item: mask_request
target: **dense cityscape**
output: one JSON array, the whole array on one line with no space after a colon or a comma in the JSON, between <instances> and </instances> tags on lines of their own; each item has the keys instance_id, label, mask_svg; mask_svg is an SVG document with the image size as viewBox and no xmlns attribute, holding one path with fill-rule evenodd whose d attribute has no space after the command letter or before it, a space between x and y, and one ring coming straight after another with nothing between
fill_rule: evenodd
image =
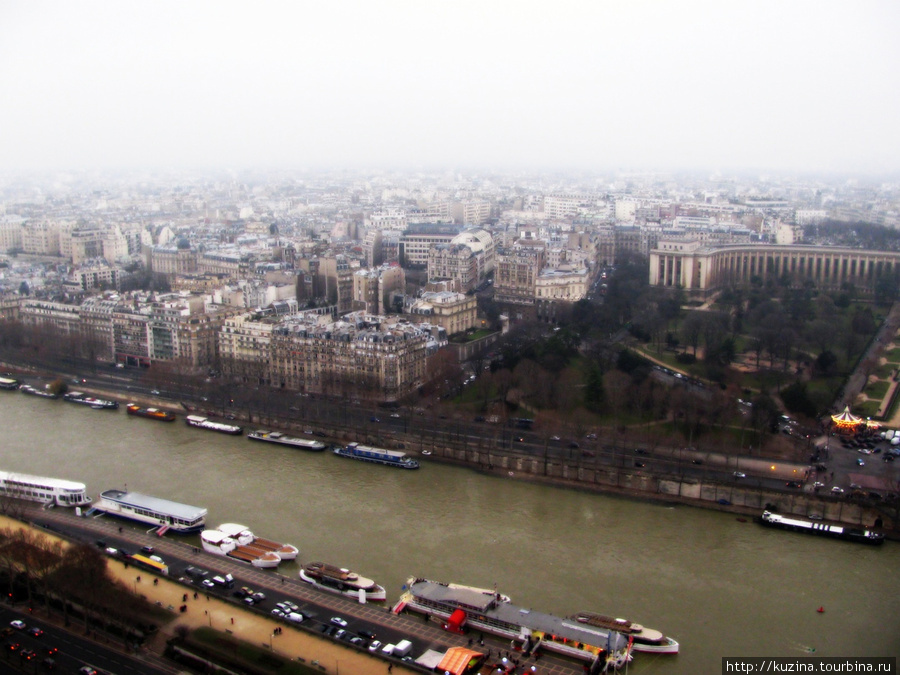
<instances>
[{"instance_id":1,"label":"dense cityscape","mask_svg":"<svg viewBox=\"0 0 900 675\"><path fill-rule=\"evenodd\" d=\"M899 5L883 0L856 6L825 0L788 3L416 1L116 3L9 0L0 17L0 327L0 590L0 671L97 675L391 675L577 675L622 672L669 675L777 669L811 672L896 672L897 543L900 536L900 92L897 83Z\"/></svg>"}]
</instances>

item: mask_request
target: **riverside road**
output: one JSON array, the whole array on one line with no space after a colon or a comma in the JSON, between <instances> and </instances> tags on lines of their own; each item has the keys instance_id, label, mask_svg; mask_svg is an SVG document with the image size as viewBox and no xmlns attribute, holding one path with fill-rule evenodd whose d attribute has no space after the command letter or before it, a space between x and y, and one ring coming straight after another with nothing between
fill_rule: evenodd
<instances>
[{"instance_id":1,"label":"riverside road","mask_svg":"<svg viewBox=\"0 0 900 675\"><path fill-rule=\"evenodd\" d=\"M329 623L331 617L340 616L349 621L348 630L353 633L364 629L374 632L382 643L396 643L405 638L415 645L412 654L418 655L429 649L444 651L449 647L470 645L470 638L443 631L437 621L426 621L418 615L392 614L389 604L361 604L348 598L316 589L301 581L234 561L228 558L209 555L183 542L158 537L154 534L137 530L119 520L107 517L77 517L72 511L60 509L44 509L29 505L25 515L33 524L71 541L93 545L99 540L112 547L136 553L143 546L152 545L169 567L169 577L183 584L187 595L212 596L233 603L235 613L250 613L268 618L271 609L279 602L290 600L300 605L301 612L312 619L290 629L309 631L319 639L332 641L319 632L320 627ZM247 608L231 595L231 589L207 588L183 574L188 565L203 568L213 574L233 574L236 588L247 586L266 594L266 600L256 608ZM541 654L538 659L522 657L521 666L536 666L536 672L547 675L569 675L583 672L583 664L564 660L553 655ZM483 648L495 656L511 649L508 642L485 635ZM349 645L335 643L334 648L340 650L355 649ZM232 622L218 628L231 631L234 627ZM137 569L134 574L148 576L146 572ZM288 626L273 620L273 626ZM140 587L142 593L146 592L146 584ZM385 659L385 664L397 661ZM241 632L233 630L238 638Z\"/></svg>"}]
</instances>

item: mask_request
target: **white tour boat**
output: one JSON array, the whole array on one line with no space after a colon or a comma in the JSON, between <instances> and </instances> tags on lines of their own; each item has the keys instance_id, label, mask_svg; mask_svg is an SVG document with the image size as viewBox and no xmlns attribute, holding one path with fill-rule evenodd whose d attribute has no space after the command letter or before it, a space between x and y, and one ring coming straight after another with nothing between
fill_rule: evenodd
<instances>
[{"instance_id":1,"label":"white tour boat","mask_svg":"<svg viewBox=\"0 0 900 675\"><path fill-rule=\"evenodd\" d=\"M73 507L90 505L92 499L86 495L86 487L83 483L54 478L37 476L26 474L0 471L0 496L44 503L58 506Z\"/></svg>"}]
</instances>

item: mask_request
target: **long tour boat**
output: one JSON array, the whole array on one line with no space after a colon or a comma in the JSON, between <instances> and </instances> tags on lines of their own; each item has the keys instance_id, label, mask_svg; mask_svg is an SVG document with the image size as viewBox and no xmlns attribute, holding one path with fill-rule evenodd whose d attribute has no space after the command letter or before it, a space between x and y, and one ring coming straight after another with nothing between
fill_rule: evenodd
<instances>
[{"instance_id":1,"label":"long tour boat","mask_svg":"<svg viewBox=\"0 0 900 675\"><path fill-rule=\"evenodd\" d=\"M341 568L320 562L312 562L302 566L299 572L300 579L312 585L327 591L344 595L355 599L360 597L361 592L364 600L369 601L384 601L386 597L386 592L384 588L370 579L361 576L357 573L345 568Z\"/></svg>"},{"instance_id":2,"label":"long tour boat","mask_svg":"<svg viewBox=\"0 0 900 675\"><path fill-rule=\"evenodd\" d=\"M81 392L76 391L67 393L63 396L64 400L69 402L87 405L94 409L112 409L114 410L119 408L119 403L115 401L93 397Z\"/></svg>"},{"instance_id":3,"label":"long tour boat","mask_svg":"<svg viewBox=\"0 0 900 675\"><path fill-rule=\"evenodd\" d=\"M417 461L409 457L406 453L363 445L353 442L344 447L334 448L334 454L340 456L383 465L406 469L418 469L419 465Z\"/></svg>"},{"instance_id":4,"label":"long tour boat","mask_svg":"<svg viewBox=\"0 0 900 675\"><path fill-rule=\"evenodd\" d=\"M632 647L634 651L664 654L677 654L680 646L678 642L660 632L621 618L615 618L590 612L582 612L570 617L582 623L618 632L634 642Z\"/></svg>"},{"instance_id":5,"label":"long tour boat","mask_svg":"<svg viewBox=\"0 0 900 675\"><path fill-rule=\"evenodd\" d=\"M294 560L299 554L299 549L294 545L278 542L257 536L244 525L235 523L223 523L216 528L232 537L238 543L240 548L244 548L250 552L271 552L277 554L280 560Z\"/></svg>"},{"instance_id":6,"label":"long tour boat","mask_svg":"<svg viewBox=\"0 0 900 675\"><path fill-rule=\"evenodd\" d=\"M186 423L190 426L232 435L239 435L243 433L243 428L240 426L217 422L213 421L206 417L197 415L187 415L185 419Z\"/></svg>"},{"instance_id":7,"label":"long tour boat","mask_svg":"<svg viewBox=\"0 0 900 675\"><path fill-rule=\"evenodd\" d=\"M106 514L156 526L159 535L169 531L179 534L191 534L201 532L204 528L208 509L179 503L164 499L118 489L111 489L101 493L99 502L93 508Z\"/></svg>"},{"instance_id":8,"label":"long tour boat","mask_svg":"<svg viewBox=\"0 0 900 675\"><path fill-rule=\"evenodd\" d=\"M289 436L277 431L256 430L247 433L247 438L253 440L278 444L299 448L304 450L318 452L323 451L327 448L324 443L315 440Z\"/></svg>"},{"instance_id":9,"label":"long tour boat","mask_svg":"<svg viewBox=\"0 0 900 675\"><path fill-rule=\"evenodd\" d=\"M66 507L77 507L89 505L92 500L86 494L86 488L85 484L68 480L4 471L0 473L0 496L38 502Z\"/></svg>"},{"instance_id":10,"label":"long tour boat","mask_svg":"<svg viewBox=\"0 0 900 675\"><path fill-rule=\"evenodd\" d=\"M126 408L128 415L138 416L161 421L172 422L176 420L176 416L174 413L150 407L143 407L133 403L129 403Z\"/></svg>"},{"instance_id":11,"label":"long tour boat","mask_svg":"<svg viewBox=\"0 0 900 675\"><path fill-rule=\"evenodd\" d=\"M858 528L850 528L797 518L788 517L765 510L756 520L765 526L813 534L855 542L873 545L880 545L884 543L884 535L870 530Z\"/></svg>"},{"instance_id":12,"label":"long tour boat","mask_svg":"<svg viewBox=\"0 0 900 675\"><path fill-rule=\"evenodd\" d=\"M442 619L444 629L462 634L468 628L499 636L505 640L515 641L524 655L535 655L538 651L547 650L588 662L590 668L606 669L622 667L632 659L629 641L618 632L587 625L568 619L517 606L505 601L501 594L471 587L435 582L420 578L410 578L407 583L407 589L393 609L394 613L413 611Z\"/></svg>"}]
</instances>

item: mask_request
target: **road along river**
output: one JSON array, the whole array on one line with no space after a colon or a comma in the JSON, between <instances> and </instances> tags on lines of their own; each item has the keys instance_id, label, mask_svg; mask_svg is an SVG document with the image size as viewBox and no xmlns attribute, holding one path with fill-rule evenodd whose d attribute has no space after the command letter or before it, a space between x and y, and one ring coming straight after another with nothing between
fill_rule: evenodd
<instances>
[{"instance_id":1,"label":"road along river","mask_svg":"<svg viewBox=\"0 0 900 675\"><path fill-rule=\"evenodd\" d=\"M210 524L241 522L260 535L299 546L301 561L320 560L354 569L384 585L393 603L408 575L492 587L511 596L516 604L562 615L588 610L628 618L669 634L682 644L678 657L637 654L629 673L720 673L722 656L888 656L900 653L896 619L900 589L900 546L893 542L871 547L767 529L730 515L680 506L662 505L520 482L424 461L420 471L402 471L339 458L329 453L309 453L187 427L182 420L169 424L127 416L124 410L106 411L0 391L0 424L3 430L0 469L83 481L93 497L115 486L208 508ZM285 574L296 574L296 562L279 568Z\"/></svg>"}]
</instances>

